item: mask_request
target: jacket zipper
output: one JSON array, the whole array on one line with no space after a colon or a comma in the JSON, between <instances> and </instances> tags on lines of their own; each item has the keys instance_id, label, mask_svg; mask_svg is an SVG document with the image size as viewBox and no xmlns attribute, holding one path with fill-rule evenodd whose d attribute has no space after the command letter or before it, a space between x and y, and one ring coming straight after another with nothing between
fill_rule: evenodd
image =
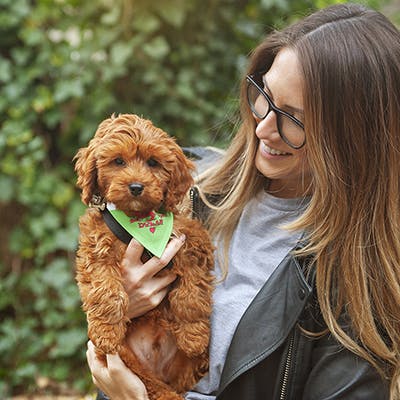
<instances>
[{"instance_id":1,"label":"jacket zipper","mask_svg":"<svg viewBox=\"0 0 400 400\"><path fill-rule=\"evenodd\" d=\"M197 199L197 189L194 185L192 188L191 186L189 193L190 197L191 209L191 214L192 218L195 218L195 215L197 210L195 210L196 206L195 203Z\"/></svg>"},{"instance_id":2,"label":"jacket zipper","mask_svg":"<svg viewBox=\"0 0 400 400\"><path fill-rule=\"evenodd\" d=\"M287 387L292 360L294 343L294 335L292 335L290 339L288 351L285 364L284 372L279 400L285 400L287 395Z\"/></svg>"}]
</instances>

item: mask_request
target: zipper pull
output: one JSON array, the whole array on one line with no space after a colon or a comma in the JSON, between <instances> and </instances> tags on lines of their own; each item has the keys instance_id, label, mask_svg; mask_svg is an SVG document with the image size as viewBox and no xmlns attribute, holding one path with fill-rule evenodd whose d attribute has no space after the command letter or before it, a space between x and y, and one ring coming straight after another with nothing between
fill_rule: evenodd
<instances>
[{"instance_id":1,"label":"zipper pull","mask_svg":"<svg viewBox=\"0 0 400 400\"><path fill-rule=\"evenodd\" d=\"M199 190L197 186L195 185L190 188L189 196L190 194L191 211L191 215L192 219L196 219L199 218Z\"/></svg>"}]
</instances>

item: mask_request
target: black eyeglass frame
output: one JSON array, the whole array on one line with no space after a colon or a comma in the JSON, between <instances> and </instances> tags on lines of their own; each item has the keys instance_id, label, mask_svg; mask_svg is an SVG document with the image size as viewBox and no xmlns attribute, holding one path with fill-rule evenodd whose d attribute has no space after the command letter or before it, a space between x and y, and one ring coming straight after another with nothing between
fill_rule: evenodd
<instances>
[{"instance_id":1,"label":"black eyeglass frame","mask_svg":"<svg viewBox=\"0 0 400 400\"><path fill-rule=\"evenodd\" d=\"M246 76L246 80L248 84L246 93L247 97L247 101L249 106L251 110L258 118L263 119L269 114L272 109L277 115L277 122L278 132L280 136L284 142L294 149L299 149L303 147L306 142L305 136L302 144L297 146L292 144L286 137L281 130L281 124L279 116L282 115L288 118L297 125L304 131L304 124L299 120L290 114L279 108L275 105L270 97L259 85L254 78L257 75L254 74ZM253 103L250 100L249 91L250 85L254 85L255 87L260 93L267 101L269 107L264 115L260 115L255 108Z\"/></svg>"}]
</instances>

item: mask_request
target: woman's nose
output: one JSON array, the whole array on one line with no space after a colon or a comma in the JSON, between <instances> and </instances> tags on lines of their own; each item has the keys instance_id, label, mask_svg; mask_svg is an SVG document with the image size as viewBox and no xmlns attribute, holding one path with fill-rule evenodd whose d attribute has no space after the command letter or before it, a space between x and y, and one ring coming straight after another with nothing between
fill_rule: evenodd
<instances>
[{"instance_id":1,"label":"woman's nose","mask_svg":"<svg viewBox=\"0 0 400 400\"><path fill-rule=\"evenodd\" d=\"M263 119L257 118L259 117L254 116L255 118L256 124L257 124L255 132L257 137L260 138L264 138L271 135L277 135L279 136L277 124L277 117L275 112L271 110Z\"/></svg>"}]
</instances>

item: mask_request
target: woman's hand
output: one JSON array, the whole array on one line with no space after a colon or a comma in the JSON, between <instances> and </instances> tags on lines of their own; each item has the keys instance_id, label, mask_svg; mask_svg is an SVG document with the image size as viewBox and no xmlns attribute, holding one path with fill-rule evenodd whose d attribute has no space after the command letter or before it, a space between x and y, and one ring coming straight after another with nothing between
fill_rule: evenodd
<instances>
[{"instance_id":1,"label":"woman's hand","mask_svg":"<svg viewBox=\"0 0 400 400\"><path fill-rule=\"evenodd\" d=\"M86 351L87 360L92 376L93 383L109 397L113 400L148 400L147 392L142 380L129 369L125 365L118 354L114 355L106 355L107 365L106 367L97 357L95 351L95 345L89 340Z\"/></svg>"},{"instance_id":2,"label":"woman's hand","mask_svg":"<svg viewBox=\"0 0 400 400\"><path fill-rule=\"evenodd\" d=\"M176 278L175 274L167 270L164 271L160 274L158 274L171 260L182 246L185 240L184 235L178 238L174 238L169 242L160 258L153 257L144 263L140 260L143 252L144 247L133 238L128 246L122 263L124 278L124 287L129 297L128 318L134 318L140 316L159 305L168 292L169 286Z\"/></svg>"}]
</instances>

